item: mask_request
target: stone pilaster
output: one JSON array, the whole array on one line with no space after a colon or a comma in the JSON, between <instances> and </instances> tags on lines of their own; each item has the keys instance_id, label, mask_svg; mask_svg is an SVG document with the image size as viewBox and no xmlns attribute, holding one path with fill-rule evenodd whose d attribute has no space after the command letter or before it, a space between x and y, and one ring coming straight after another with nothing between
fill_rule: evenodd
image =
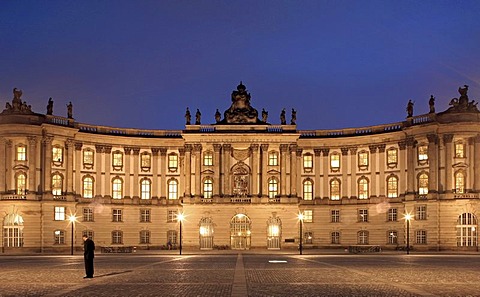
<instances>
[{"instance_id":1,"label":"stone pilaster","mask_svg":"<svg viewBox=\"0 0 480 297\"><path fill-rule=\"evenodd\" d=\"M348 192L348 164L347 166L348 152L349 148L347 147L342 147L341 150L341 164L340 164L342 176L341 185L341 198L347 198L349 197Z\"/></svg>"},{"instance_id":2,"label":"stone pilaster","mask_svg":"<svg viewBox=\"0 0 480 297\"><path fill-rule=\"evenodd\" d=\"M74 139L67 139L66 143L65 141L65 146L67 151L66 178L66 193L69 194L73 194L73 184L74 180L73 178L74 166L73 162L74 152L75 149L74 144L75 144Z\"/></svg>"},{"instance_id":3,"label":"stone pilaster","mask_svg":"<svg viewBox=\"0 0 480 297\"><path fill-rule=\"evenodd\" d=\"M376 145L369 145L371 165L370 163L371 179L369 193L370 198L371 197L376 197L377 195L377 178L376 174L377 170L377 152L378 146Z\"/></svg>"},{"instance_id":4,"label":"stone pilaster","mask_svg":"<svg viewBox=\"0 0 480 297\"><path fill-rule=\"evenodd\" d=\"M192 193L191 189L192 173L191 165L192 161L192 145L190 144L185 144L184 148L185 150L185 196L187 197L191 197Z\"/></svg>"},{"instance_id":5,"label":"stone pilaster","mask_svg":"<svg viewBox=\"0 0 480 297\"><path fill-rule=\"evenodd\" d=\"M350 153L351 171L351 197L354 198L358 197L357 192L357 147L350 147L349 149Z\"/></svg>"},{"instance_id":6,"label":"stone pilaster","mask_svg":"<svg viewBox=\"0 0 480 297\"><path fill-rule=\"evenodd\" d=\"M167 167L166 163L167 153L167 148L163 147L159 148L160 154L160 167L161 181L160 192L161 198L166 198L168 184L167 186L166 175Z\"/></svg>"},{"instance_id":7,"label":"stone pilaster","mask_svg":"<svg viewBox=\"0 0 480 297\"><path fill-rule=\"evenodd\" d=\"M438 162L438 136L435 134L427 134L427 138L429 142L428 146L429 174L429 186L428 184L429 193L438 193L438 181L437 170L439 169Z\"/></svg>"},{"instance_id":8,"label":"stone pilaster","mask_svg":"<svg viewBox=\"0 0 480 297\"><path fill-rule=\"evenodd\" d=\"M124 187L125 185L124 193L124 197L128 197L128 198L132 197L131 194L131 180L130 176L131 170L131 157L132 147L124 147L124 168L125 176ZM107 181L105 182L109 182L111 181ZM108 158L111 159L111 157Z\"/></svg>"},{"instance_id":9,"label":"stone pilaster","mask_svg":"<svg viewBox=\"0 0 480 297\"><path fill-rule=\"evenodd\" d=\"M252 195L258 196L259 192L258 185L258 168L259 164L258 163L259 157L258 153L259 145L257 144L251 144L250 147L251 162L252 172Z\"/></svg>"},{"instance_id":10,"label":"stone pilaster","mask_svg":"<svg viewBox=\"0 0 480 297\"><path fill-rule=\"evenodd\" d=\"M328 161L329 163L329 149L327 148L322 148L321 151L323 156L322 158L324 174L323 183L323 192L324 198L329 199L329 174L328 175L330 168Z\"/></svg>"},{"instance_id":11,"label":"stone pilaster","mask_svg":"<svg viewBox=\"0 0 480 297\"><path fill-rule=\"evenodd\" d=\"M268 149L269 145L267 144L261 144L261 150L262 166L260 182L261 196L266 195L268 195L268 189L267 174L268 154Z\"/></svg>"},{"instance_id":12,"label":"stone pilaster","mask_svg":"<svg viewBox=\"0 0 480 297\"><path fill-rule=\"evenodd\" d=\"M83 186L81 172L81 171L83 167L83 158L82 151L83 143L81 142L76 142L74 143L75 151L75 155L74 174L75 172L74 179L74 191L77 195L82 196L83 194L83 190L82 192ZM94 166L96 165L94 162ZM91 189L94 190L96 189Z\"/></svg>"},{"instance_id":13,"label":"stone pilaster","mask_svg":"<svg viewBox=\"0 0 480 297\"><path fill-rule=\"evenodd\" d=\"M179 171L180 177L178 193L185 197L186 193L185 195L185 148L182 147L178 149L179 155Z\"/></svg>"},{"instance_id":14,"label":"stone pilaster","mask_svg":"<svg viewBox=\"0 0 480 297\"><path fill-rule=\"evenodd\" d=\"M36 188L36 161L37 153L36 155L37 145L37 137L33 136L29 136L28 139L28 162L29 166L28 177L29 182L28 185L28 191L31 193L36 193L37 189Z\"/></svg>"},{"instance_id":15,"label":"stone pilaster","mask_svg":"<svg viewBox=\"0 0 480 297\"><path fill-rule=\"evenodd\" d=\"M297 195L297 159L296 155L297 151L297 144L293 144L289 146L290 154L290 169L291 167L290 174L290 194L292 197L296 197Z\"/></svg>"},{"instance_id":16,"label":"stone pilaster","mask_svg":"<svg viewBox=\"0 0 480 297\"><path fill-rule=\"evenodd\" d=\"M287 180L286 178L287 170L287 166L286 157L288 150L288 144L280 144L280 195L285 197L286 193ZM268 160L268 155L267 158Z\"/></svg>"},{"instance_id":17,"label":"stone pilaster","mask_svg":"<svg viewBox=\"0 0 480 297\"><path fill-rule=\"evenodd\" d=\"M152 173L153 177L152 178L152 198L158 198L160 195L158 188L159 188L159 176L158 172L159 164L158 166L159 156L159 149L161 149L157 147L153 147L151 148L152 156L152 164L151 162L152 169Z\"/></svg>"},{"instance_id":18,"label":"stone pilaster","mask_svg":"<svg viewBox=\"0 0 480 297\"><path fill-rule=\"evenodd\" d=\"M407 164L407 190L406 194L409 195L413 195L415 192L414 184L415 176L415 162L416 158L415 149L415 141L413 137L410 136L406 138L406 142Z\"/></svg>"},{"instance_id":19,"label":"stone pilaster","mask_svg":"<svg viewBox=\"0 0 480 297\"><path fill-rule=\"evenodd\" d=\"M102 163L103 145L97 144L95 146L95 165L96 171L95 169L96 174L95 177L95 196L110 195L111 197L111 192L108 190L112 187L109 187L105 189L105 193L102 193L102 170L103 172L107 171L110 172L111 168L102 168ZM110 183L109 179L108 181L104 181L107 183Z\"/></svg>"},{"instance_id":20,"label":"stone pilaster","mask_svg":"<svg viewBox=\"0 0 480 297\"><path fill-rule=\"evenodd\" d=\"M5 160L4 162L0 162L0 194L5 193L6 189L6 166L7 162L6 145L7 140L5 138L1 137L0 138L0 158L1 160Z\"/></svg>"},{"instance_id":21,"label":"stone pilaster","mask_svg":"<svg viewBox=\"0 0 480 297\"><path fill-rule=\"evenodd\" d=\"M320 180L321 166L321 149L315 148L314 151L314 170L315 174L314 191L314 198L317 199L321 199L321 184Z\"/></svg>"},{"instance_id":22,"label":"stone pilaster","mask_svg":"<svg viewBox=\"0 0 480 297\"><path fill-rule=\"evenodd\" d=\"M451 193L453 192L452 171L453 153L452 142L453 138L453 134L445 134L443 135L443 139L445 150L445 193Z\"/></svg>"},{"instance_id":23,"label":"stone pilaster","mask_svg":"<svg viewBox=\"0 0 480 297\"><path fill-rule=\"evenodd\" d=\"M140 195L140 182L139 178L140 164L140 148L138 147L134 147L133 149L132 147L133 153L133 168L134 166L133 175L133 197L139 197Z\"/></svg>"},{"instance_id":24,"label":"stone pilaster","mask_svg":"<svg viewBox=\"0 0 480 297\"><path fill-rule=\"evenodd\" d=\"M51 179L52 157L52 146L53 136L48 135L43 137L43 144L44 148L43 152L44 166L43 179L43 183L42 188L44 193L47 194L51 193Z\"/></svg>"},{"instance_id":25,"label":"stone pilaster","mask_svg":"<svg viewBox=\"0 0 480 297\"><path fill-rule=\"evenodd\" d=\"M401 195L405 195L406 193L406 178L407 180L406 173L407 156L406 145L406 141L401 141L397 143L399 147L398 158L398 166L400 171L400 175L398 181L398 190L399 196Z\"/></svg>"},{"instance_id":26,"label":"stone pilaster","mask_svg":"<svg viewBox=\"0 0 480 297\"><path fill-rule=\"evenodd\" d=\"M220 187L221 181L220 179L222 164L220 156L221 152L221 144L215 144L213 145L214 151L214 161L213 159L214 165L214 170L213 191L213 195L218 197L221 193L220 192Z\"/></svg>"},{"instance_id":27,"label":"stone pilaster","mask_svg":"<svg viewBox=\"0 0 480 297\"><path fill-rule=\"evenodd\" d=\"M224 194L228 195L232 195L231 188L231 179L230 168L231 148L232 150L231 144L224 144L223 147L223 162L225 167L224 168Z\"/></svg>"},{"instance_id":28,"label":"stone pilaster","mask_svg":"<svg viewBox=\"0 0 480 297\"><path fill-rule=\"evenodd\" d=\"M195 195L198 196L202 195L202 179L201 174L202 154L202 145L200 144L195 144L193 148L194 149L195 157Z\"/></svg>"},{"instance_id":29,"label":"stone pilaster","mask_svg":"<svg viewBox=\"0 0 480 297\"><path fill-rule=\"evenodd\" d=\"M473 188L476 193L480 192L480 157L477 156L480 156L480 135L478 135L474 137L474 155L478 157L474 158L473 159L474 167L474 171Z\"/></svg>"},{"instance_id":30,"label":"stone pilaster","mask_svg":"<svg viewBox=\"0 0 480 297\"><path fill-rule=\"evenodd\" d=\"M379 167L378 165L379 171L379 191L378 196L386 196L386 179L385 175L386 159L386 146L385 144L381 144L377 146L379 150Z\"/></svg>"}]
</instances>

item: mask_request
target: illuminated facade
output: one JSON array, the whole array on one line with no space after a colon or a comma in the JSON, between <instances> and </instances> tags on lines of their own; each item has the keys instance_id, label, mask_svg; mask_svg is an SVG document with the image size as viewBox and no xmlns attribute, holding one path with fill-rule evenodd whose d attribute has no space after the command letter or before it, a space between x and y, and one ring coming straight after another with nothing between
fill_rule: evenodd
<instances>
[{"instance_id":1,"label":"illuminated facade","mask_svg":"<svg viewBox=\"0 0 480 297\"><path fill-rule=\"evenodd\" d=\"M74 246L80 250L82 234L89 234L100 247L134 247L141 249L175 248L179 241L178 214L184 213L182 241L184 248L193 249L274 249L297 248L299 243L299 222L303 224L303 247L334 248L376 245L388 250L406 246L406 223L403 216L410 212L410 243L416 250L477 250L477 236L480 187L480 113L467 96L468 87L460 88L460 98L454 98L446 112L435 113L432 97L428 114L413 117L413 105L408 105L406 121L389 124L351 129L299 131L296 127L296 113L293 109L289 123L283 110L279 124L268 124L268 112L258 113L250 104L250 95L241 83L232 94L232 106L221 115L217 110L214 124L202 124L199 112L193 122L187 109L185 129L180 131L125 129L78 123L73 118L70 104L66 118L53 115L53 102L49 102L46 114L34 113L21 98L21 91L14 89L14 98L0 115L0 220L3 230L2 253L69 251L72 235L69 216L75 215ZM303 213L302 222L296 216Z\"/></svg>"}]
</instances>

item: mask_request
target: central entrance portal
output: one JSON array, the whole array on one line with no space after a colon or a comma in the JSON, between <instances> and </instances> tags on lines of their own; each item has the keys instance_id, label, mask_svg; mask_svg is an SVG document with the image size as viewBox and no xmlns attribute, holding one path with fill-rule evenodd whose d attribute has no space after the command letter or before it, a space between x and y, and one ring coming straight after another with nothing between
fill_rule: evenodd
<instances>
[{"instance_id":1,"label":"central entrance portal","mask_svg":"<svg viewBox=\"0 0 480 297\"><path fill-rule=\"evenodd\" d=\"M246 250L250 248L251 242L250 240L251 236L251 232L250 230L251 226L251 222L249 218L244 214L236 214L231 220L231 248L238 250Z\"/></svg>"}]
</instances>

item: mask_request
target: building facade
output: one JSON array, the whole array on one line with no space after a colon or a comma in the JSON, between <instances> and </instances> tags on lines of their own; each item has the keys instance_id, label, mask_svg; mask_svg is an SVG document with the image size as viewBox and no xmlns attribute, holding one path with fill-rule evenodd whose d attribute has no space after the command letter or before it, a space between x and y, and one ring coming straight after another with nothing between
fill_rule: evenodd
<instances>
[{"instance_id":1,"label":"building facade","mask_svg":"<svg viewBox=\"0 0 480 297\"><path fill-rule=\"evenodd\" d=\"M292 109L291 120L287 123L284 109L280 116L280 124L269 124L267 111L259 113L250 103L250 95L241 82L231 96L232 106L222 114L217 110L214 124L202 124L198 109L193 122L189 109L185 115L185 130L148 130L116 128L79 123L74 120L70 103L66 117L53 116L53 101L49 101L46 114L35 113L21 98L22 92L14 88L14 96L0 115L0 221L3 229L1 244L3 253L59 252L82 248L82 234L90 235L100 247L135 247L139 249L175 248L182 242L183 247L191 249L296 249L301 241L304 248L345 248L351 246L379 246L385 250L407 246L407 237L412 248L420 250L478 250L478 210L480 206L480 112L467 95L468 87L459 88L460 97L452 99L450 108L436 114L433 96L430 101L430 113L413 117L413 104L408 104L406 121L353 129L299 131L296 127L296 111ZM180 213L184 216L183 222L178 220ZM405 220L407 214L413 218Z\"/></svg>"}]
</instances>

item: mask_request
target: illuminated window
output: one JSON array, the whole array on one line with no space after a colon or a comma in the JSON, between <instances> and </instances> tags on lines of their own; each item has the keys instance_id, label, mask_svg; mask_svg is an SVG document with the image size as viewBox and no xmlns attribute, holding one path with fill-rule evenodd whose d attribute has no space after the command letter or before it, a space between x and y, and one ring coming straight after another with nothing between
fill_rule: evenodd
<instances>
[{"instance_id":1,"label":"illuminated window","mask_svg":"<svg viewBox=\"0 0 480 297\"><path fill-rule=\"evenodd\" d=\"M313 183L311 179L308 179L303 182L303 199L306 200L313 200Z\"/></svg>"},{"instance_id":2,"label":"illuminated window","mask_svg":"<svg viewBox=\"0 0 480 297\"><path fill-rule=\"evenodd\" d=\"M121 209L112 209L112 222L122 222L123 220L123 210Z\"/></svg>"},{"instance_id":3,"label":"illuminated window","mask_svg":"<svg viewBox=\"0 0 480 297\"><path fill-rule=\"evenodd\" d=\"M3 245L6 247L23 247L23 226L24 220L23 222L23 217L17 214L12 213L5 216L3 223Z\"/></svg>"},{"instance_id":4,"label":"illuminated window","mask_svg":"<svg viewBox=\"0 0 480 297\"><path fill-rule=\"evenodd\" d=\"M151 182L149 179L145 178L141 180L141 199L150 199L151 197Z\"/></svg>"},{"instance_id":5,"label":"illuminated window","mask_svg":"<svg viewBox=\"0 0 480 297\"><path fill-rule=\"evenodd\" d=\"M208 151L204 153L203 164L205 166L213 166L213 156L212 152Z\"/></svg>"},{"instance_id":6,"label":"illuminated window","mask_svg":"<svg viewBox=\"0 0 480 297\"><path fill-rule=\"evenodd\" d=\"M416 240L416 244L427 244L427 231L425 230L417 230L415 233Z\"/></svg>"},{"instance_id":7,"label":"illuminated window","mask_svg":"<svg viewBox=\"0 0 480 297\"><path fill-rule=\"evenodd\" d=\"M63 179L61 175L59 174L54 174L52 177L52 194L55 196L60 196L62 195L63 183Z\"/></svg>"},{"instance_id":8,"label":"illuminated window","mask_svg":"<svg viewBox=\"0 0 480 297\"><path fill-rule=\"evenodd\" d=\"M309 231L305 231L307 232L304 232L304 237L303 237L305 245L306 244L313 244L313 232Z\"/></svg>"},{"instance_id":9,"label":"illuminated window","mask_svg":"<svg viewBox=\"0 0 480 297\"><path fill-rule=\"evenodd\" d=\"M456 143L455 146L455 157L458 158L465 158L465 144L461 143Z\"/></svg>"},{"instance_id":10,"label":"illuminated window","mask_svg":"<svg viewBox=\"0 0 480 297\"><path fill-rule=\"evenodd\" d=\"M425 173L421 173L418 178L418 194L421 195L427 195L428 193L428 185L429 179L427 174Z\"/></svg>"},{"instance_id":11,"label":"illuminated window","mask_svg":"<svg viewBox=\"0 0 480 297\"><path fill-rule=\"evenodd\" d=\"M369 242L369 232L365 230L362 230L357 233L357 244L368 244Z\"/></svg>"},{"instance_id":12,"label":"illuminated window","mask_svg":"<svg viewBox=\"0 0 480 297\"><path fill-rule=\"evenodd\" d=\"M144 171L149 171L151 167L151 156L149 153L145 152L143 152L140 156L141 170Z\"/></svg>"},{"instance_id":13,"label":"illuminated window","mask_svg":"<svg viewBox=\"0 0 480 297\"><path fill-rule=\"evenodd\" d=\"M167 222L177 222L177 218L178 212L177 210L168 210L167 215Z\"/></svg>"},{"instance_id":14,"label":"illuminated window","mask_svg":"<svg viewBox=\"0 0 480 297\"><path fill-rule=\"evenodd\" d=\"M460 194L465 193L465 175L463 171L457 171L455 174L455 193L459 193Z\"/></svg>"},{"instance_id":15,"label":"illuminated window","mask_svg":"<svg viewBox=\"0 0 480 297\"><path fill-rule=\"evenodd\" d=\"M65 219L65 207L54 207L54 220L57 221L64 221Z\"/></svg>"},{"instance_id":16,"label":"illuminated window","mask_svg":"<svg viewBox=\"0 0 480 297\"><path fill-rule=\"evenodd\" d=\"M340 155L337 153L332 153L330 156L330 166L332 171L338 171L340 168Z\"/></svg>"},{"instance_id":17,"label":"illuminated window","mask_svg":"<svg viewBox=\"0 0 480 297\"><path fill-rule=\"evenodd\" d=\"M268 192L269 198L275 198L278 194L278 182L276 178L270 178L268 182Z\"/></svg>"},{"instance_id":18,"label":"illuminated window","mask_svg":"<svg viewBox=\"0 0 480 297\"><path fill-rule=\"evenodd\" d=\"M303 213L303 222L308 223L314 222L313 221L313 210L304 210Z\"/></svg>"},{"instance_id":19,"label":"illuminated window","mask_svg":"<svg viewBox=\"0 0 480 297\"><path fill-rule=\"evenodd\" d=\"M123 183L122 179L118 178L114 178L112 182L112 198L115 199L122 199L123 197Z\"/></svg>"},{"instance_id":20,"label":"illuminated window","mask_svg":"<svg viewBox=\"0 0 480 297\"><path fill-rule=\"evenodd\" d=\"M175 179L171 179L168 183L168 199L178 199L178 183Z\"/></svg>"},{"instance_id":21,"label":"illuminated window","mask_svg":"<svg viewBox=\"0 0 480 297\"><path fill-rule=\"evenodd\" d=\"M398 232L393 230L391 230L387 232L387 243L390 244L398 244Z\"/></svg>"},{"instance_id":22,"label":"illuminated window","mask_svg":"<svg viewBox=\"0 0 480 297\"><path fill-rule=\"evenodd\" d=\"M395 198L398 197L398 179L396 176L392 175L390 175L387 179L387 197L391 198Z\"/></svg>"},{"instance_id":23,"label":"illuminated window","mask_svg":"<svg viewBox=\"0 0 480 297\"><path fill-rule=\"evenodd\" d=\"M391 221L397 221L397 209L395 208L392 208L388 209L387 217L387 221L393 222Z\"/></svg>"},{"instance_id":24,"label":"illuminated window","mask_svg":"<svg viewBox=\"0 0 480 297\"><path fill-rule=\"evenodd\" d=\"M26 146L24 145L18 145L16 148L16 160L19 161L26 161Z\"/></svg>"},{"instance_id":25,"label":"illuminated window","mask_svg":"<svg viewBox=\"0 0 480 297\"><path fill-rule=\"evenodd\" d=\"M51 161L57 165L59 165L63 163L63 148L58 146L56 146L52 148L52 156L53 160Z\"/></svg>"},{"instance_id":26,"label":"illuminated window","mask_svg":"<svg viewBox=\"0 0 480 297\"><path fill-rule=\"evenodd\" d=\"M336 223L340 222L340 210L331 210L331 221L332 223Z\"/></svg>"},{"instance_id":27,"label":"illuminated window","mask_svg":"<svg viewBox=\"0 0 480 297\"><path fill-rule=\"evenodd\" d=\"M168 170L173 172L176 171L177 171L178 165L178 156L175 154L171 154L169 155L168 156Z\"/></svg>"},{"instance_id":28,"label":"illuminated window","mask_svg":"<svg viewBox=\"0 0 480 297\"><path fill-rule=\"evenodd\" d=\"M213 196L213 182L211 178L206 178L203 183L203 197L206 198L212 198Z\"/></svg>"},{"instance_id":29,"label":"illuminated window","mask_svg":"<svg viewBox=\"0 0 480 297\"><path fill-rule=\"evenodd\" d=\"M368 199L369 197L369 184L368 180L364 177L363 177L359 179L358 184L358 198L361 199Z\"/></svg>"},{"instance_id":30,"label":"illuminated window","mask_svg":"<svg viewBox=\"0 0 480 297\"><path fill-rule=\"evenodd\" d=\"M65 244L65 231L61 230L55 230L54 233L54 244L58 245L63 244Z\"/></svg>"},{"instance_id":31,"label":"illuminated window","mask_svg":"<svg viewBox=\"0 0 480 297\"><path fill-rule=\"evenodd\" d=\"M151 210L149 209L140 209L140 222L151 222Z\"/></svg>"},{"instance_id":32,"label":"illuminated window","mask_svg":"<svg viewBox=\"0 0 480 297\"><path fill-rule=\"evenodd\" d=\"M24 173L18 173L16 176L16 181L15 179L16 185L16 194L19 195L25 195L26 193L26 174Z\"/></svg>"},{"instance_id":33,"label":"illuminated window","mask_svg":"<svg viewBox=\"0 0 480 297\"><path fill-rule=\"evenodd\" d=\"M313 155L311 154L305 154L303 157L303 163L304 171L307 172L311 172L313 169Z\"/></svg>"},{"instance_id":34,"label":"illuminated window","mask_svg":"<svg viewBox=\"0 0 480 297\"><path fill-rule=\"evenodd\" d=\"M338 179L334 179L330 181L330 199L333 200L340 200L340 182Z\"/></svg>"},{"instance_id":35,"label":"illuminated window","mask_svg":"<svg viewBox=\"0 0 480 297\"><path fill-rule=\"evenodd\" d=\"M389 168L393 168L397 166L398 162L398 150L394 148L391 148L386 151L387 153L387 165Z\"/></svg>"},{"instance_id":36,"label":"illuminated window","mask_svg":"<svg viewBox=\"0 0 480 297\"><path fill-rule=\"evenodd\" d=\"M340 244L340 232L336 231L332 231L334 232L330 233L331 243L334 244Z\"/></svg>"},{"instance_id":37,"label":"illuminated window","mask_svg":"<svg viewBox=\"0 0 480 297\"><path fill-rule=\"evenodd\" d=\"M368 222L368 209L359 209L358 212L358 222Z\"/></svg>"},{"instance_id":38,"label":"illuminated window","mask_svg":"<svg viewBox=\"0 0 480 297\"><path fill-rule=\"evenodd\" d=\"M470 213L463 213L458 217L457 226L457 246L461 246L476 247L477 245L477 231L478 229L477 220L474 214Z\"/></svg>"},{"instance_id":39,"label":"illuminated window","mask_svg":"<svg viewBox=\"0 0 480 297\"><path fill-rule=\"evenodd\" d=\"M268 165L271 166L278 166L278 153L276 152L269 152L268 157Z\"/></svg>"},{"instance_id":40,"label":"illuminated window","mask_svg":"<svg viewBox=\"0 0 480 297\"><path fill-rule=\"evenodd\" d=\"M167 242L171 243L172 245L176 245L177 243L177 231L173 230L169 230L168 232L167 230Z\"/></svg>"},{"instance_id":41,"label":"illuminated window","mask_svg":"<svg viewBox=\"0 0 480 297\"><path fill-rule=\"evenodd\" d=\"M93 222L94 220L94 212L93 208L89 207L85 207L84 209L83 207L83 221L88 222Z\"/></svg>"},{"instance_id":42,"label":"illuminated window","mask_svg":"<svg viewBox=\"0 0 480 297\"><path fill-rule=\"evenodd\" d=\"M83 180L83 191L82 196L85 198L93 198L93 186L94 182L92 177L90 176L85 176Z\"/></svg>"},{"instance_id":43,"label":"illuminated window","mask_svg":"<svg viewBox=\"0 0 480 297\"><path fill-rule=\"evenodd\" d=\"M112 231L112 244L123 244L123 232L118 230L114 230L116 231Z\"/></svg>"},{"instance_id":44,"label":"illuminated window","mask_svg":"<svg viewBox=\"0 0 480 297\"><path fill-rule=\"evenodd\" d=\"M368 168L369 162L369 153L365 151L362 151L358 153L358 166L360 170L364 170Z\"/></svg>"},{"instance_id":45,"label":"illuminated window","mask_svg":"<svg viewBox=\"0 0 480 297\"><path fill-rule=\"evenodd\" d=\"M112 155L112 166L114 170L121 170L123 167L123 153L119 151L114 151Z\"/></svg>"},{"instance_id":46,"label":"illuminated window","mask_svg":"<svg viewBox=\"0 0 480 297\"><path fill-rule=\"evenodd\" d=\"M140 244L150 244L150 231L148 230L141 230L140 233Z\"/></svg>"},{"instance_id":47,"label":"illuminated window","mask_svg":"<svg viewBox=\"0 0 480 297\"><path fill-rule=\"evenodd\" d=\"M426 164L428 160L428 146L424 145L420 145L419 147L418 145L418 163L421 164Z\"/></svg>"},{"instance_id":48,"label":"illuminated window","mask_svg":"<svg viewBox=\"0 0 480 297\"><path fill-rule=\"evenodd\" d=\"M93 168L94 162L94 151L90 149L87 149L83 150L83 164L84 168Z\"/></svg>"},{"instance_id":49,"label":"illuminated window","mask_svg":"<svg viewBox=\"0 0 480 297\"><path fill-rule=\"evenodd\" d=\"M425 205L419 205L417 206L416 207L415 220L426 220L427 218L427 206Z\"/></svg>"}]
</instances>

